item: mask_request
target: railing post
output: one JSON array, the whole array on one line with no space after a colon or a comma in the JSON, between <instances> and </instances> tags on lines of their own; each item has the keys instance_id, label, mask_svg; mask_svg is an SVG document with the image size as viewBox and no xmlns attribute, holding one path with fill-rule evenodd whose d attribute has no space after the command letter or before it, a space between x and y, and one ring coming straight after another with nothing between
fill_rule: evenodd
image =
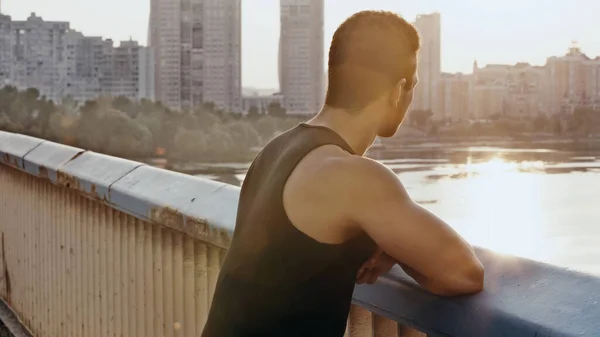
<instances>
[{"instance_id":1,"label":"railing post","mask_svg":"<svg viewBox=\"0 0 600 337\"><path fill-rule=\"evenodd\" d=\"M394 321L378 315L374 315L373 323L374 337L394 337L399 336L399 332L400 328L398 323Z\"/></svg>"},{"instance_id":2,"label":"railing post","mask_svg":"<svg viewBox=\"0 0 600 337\"><path fill-rule=\"evenodd\" d=\"M369 311L361 307L356 305L352 305L349 315L349 320L348 337L373 337L373 314Z\"/></svg>"},{"instance_id":3,"label":"railing post","mask_svg":"<svg viewBox=\"0 0 600 337\"><path fill-rule=\"evenodd\" d=\"M404 337L427 337L427 335L412 328L404 326L401 326L399 336Z\"/></svg>"}]
</instances>

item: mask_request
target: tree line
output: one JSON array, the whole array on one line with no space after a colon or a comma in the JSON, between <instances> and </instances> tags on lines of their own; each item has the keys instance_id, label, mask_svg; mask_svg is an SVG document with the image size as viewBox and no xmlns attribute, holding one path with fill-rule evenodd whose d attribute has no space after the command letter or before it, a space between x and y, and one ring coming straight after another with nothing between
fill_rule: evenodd
<instances>
[{"instance_id":1,"label":"tree line","mask_svg":"<svg viewBox=\"0 0 600 337\"><path fill-rule=\"evenodd\" d=\"M14 87L8 86L0 90L0 130L24 134L97 152L125 158L138 159L152 157L165 157L171 161L184 162L245 161L251 159L254 154L253 149L262 146L277 134L297 125L302 120L286 115L285 110L277 103L273 103L265 114L257 114L258 109L253 109L245 116L224 111L218 108L213 104L207 103L192 111L181 112L170 109L157 102L146 100L132 101L124 97L103 97L80 104L68 98L58 105L42 96L36 88L20 91Z\"/></svg>"},{"instance_id":2,"label":"tree line","mask_svg":"<svg viewBox=\"0 0 600 337\"><path fill-rule=\"evenodd\" d=\"M146 100L132 101L124 97L103 97L80 104L68 98L58 104L41 96L37 88L20 91L8 85L0 90L0 130L24 134L97 152L125 158L140 159L151 157L164 157L173 162L214 162L251 160L255 153L253 149L261 147L276 135L297 125L302 119L285 115L286 111L277 103L271 104L263 115L256 107L252 107L245 116L224 111L209 102L191 111L182 112L170 109L157 102ZM517 119L506 116L491 116L487 122L480 121L454 124L449 127L443 123L432 121L433 112L425 110L416 110L411 112L406 123L416 129L425 131L430 136L472 137L489 136L519 136L538 132L551 133L557 136L584 136L600 133L600 111L589 108L577 108L571 115L548 117L542 115L525 119Z\"/></svg>"},{"instance_id":3,"label":"tree line","mask_svg":"<svg viewBox=\"0 0 600 337\"><path fill-rule=\"evenodd\" d=\"M433 113L429 110L414 110L409 115L408 123L415 128L426 132L431 136L476 137L495 137L499 136L520 137L535 134L544 134L557 136L584 137L600 134L600 110L589 107L576 107L572 113L549 116L543 114L532 116L496 115L487 116L486 120L468 120L456 121L452 123L433 119Z\"/></svg>"}]
</instances>

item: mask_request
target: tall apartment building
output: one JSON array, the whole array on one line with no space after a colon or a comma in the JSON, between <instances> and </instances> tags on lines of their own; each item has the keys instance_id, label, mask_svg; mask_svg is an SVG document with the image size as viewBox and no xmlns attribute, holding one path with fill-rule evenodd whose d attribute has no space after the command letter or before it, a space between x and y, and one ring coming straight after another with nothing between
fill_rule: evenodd
<instances>
[{"instance_id":1,"label":"tall apartment building","mask_svg":"<svg viewBox=\"0 0 600 337\"><path fill-rule=\"evenodd\" d=\"M148 43L153 49L156 66L156 98L167 106L177 109L193 109L209 101L221 108L235 112L241 112L241 0L151 0L151 11L150 15Z\"/></svg>"},{"instance_id":2,"label":"tall apartment building","mask_svg":"<svg viewBox=\"0 0 600 337\"><path fill-rule=\"evenodd\" d=\"M154 50L150 47L139 47L139 66L138 99L146 99L151 101L155 101L155 57Z\"/></svg>"},{"instance_id":3,"label":"tall apartment building","mask_svg":"<svg viewBox=\"0 0 600 337\"><path fill-rule=\"evenodd\" d=\"M134 41L122 42L120 46L115 48L112 40L105 40L100 37L90 37L71 29L68 22L47 22L33 13L26 21L12 21L10 17L0 15L0 85L12 85L21 90L37 88L42 95L57 102L68 96L80 103L103 95L124 96L134 100L142 98L152 99L154 95L146 95L148 85L153 87L154 67L146 65L154 59L145 56L148 52L146 47L141 47Z\"/></svg>"},{"instance_id":4,"label":"tall apartment building","mask_svg":"<svg viewBox=\"0 0 600 337\"><path fill-rule=\"evenodd\" d=\"M140 54L140 47L138 43L134 41L122 41L118 47L112 48L110 53L106 55L108 63L106 68L107 72L105 75L103 88L106 94L112 96L123 96L133 100L137 100L139 96L140 72L140 64L139 60Z\"/></svg>"},{"instance_id":5,"label":"tall apartment building","mask_svg":"<svg viewBox=\"0 0 600 337\"><path fill-rule=\"evenodd\" d=\"M67 76L63 85L64 89L61 96L65 97L68 96L78 102L84 102L95 98L104 94L103 89L104 79L106 75L106 69L108 65L108 61L106 57L112 48L112 41L106 41L99 37L86 37L80 32L72 30L67 33L66 39L67 65Z\"/></svg>"},{"instance_id":6,"label":"tall apartment building","mask_svg":"<svg viewBox=\"0 0 600 337\"><path fill-rule=\"evenodd\" d=\"M440 78L436 83L435 91L437 96L433 109L436 113L439 120L455 122L470 119L471 103L470 97L471 91L471 75L467 75L460 73L454 74L442 73Z\"/></svg>"},{"instance_id":7,"label":"tall apartment building","mask_svg":"<svg viewBox=\"0 0 600 337\"><path fill-rule=\"evenodd\" d=\"M37 88L42 95L54 100L60 100L67 89L67 60L66 37L70 27L69 22L47 22L33 13L26 21L12 21L11 26L12 68L6 84L11 84L20 89Z\"/></svg>"},{"instance_id":8,"label":"tall apartment building","mask_svg":"<svg viewBox=\"0 0 600 337\"><path fill-rule=\"evenodd\" d=\"M0 87L7 85L12 77L13 63L14 65L12 38L13 34L12 29L12 21L10 17L5 15L0 14Z\"/></svg>"},{"instance_id":9,"label":"tall apartment building","mask_svg":"<svg viewBox=\"0 0 600 337\"><path fill-rule=\"evenodd\" d=\"M558 57L551 57L547 59L546 70L547 86L546 99L548 103L548 109L551 114L568 114L573 112L576 107L585 107L600 108L600 58L592 59L582 52L582 50L574 42L566 55Z\"/></svg>"},{"instance_id":10,"label":"tall apartment building","mask_svg":"<svg viewBox=\"0 0 600 337\"><path fill-rule=\"evenodd\" d=\"M438 118L434 110L436 97L435 96L436 83L441 78L441 17L439 13L418 15L414 23L421 37L421 46L418 57L419 57L418 69L419 79L419 84L416 89L412 108L416 110L430 110L434 112L434 118Z\"/></svg>"},{"instance_id":11,"label":"tall apartment building","mask_svg":"<svg viewBox=\"0 0 600 337\"><path fill-rule=\"evenodd\" d=\"M472 109L471 116L478 119L485 119L495 116L508 116L514 118L531 118L543 114L550 114L549 107L553 104L547 101L549 88L547 73L547 68L523 63L518 63L514 65L507 65L491 64L480 68L475 61L473 68L471 95Z\"/></svg>"},{"instance_id":12,"label":"tall apartment building","mask_svg":"<svg viewBox=\"0 0 600 337\"><path fill-rule=\"evenodd\" d=\"M283 106L289 114L297 114L308 115L318 113L324 102L325 93L324 60L324 0L280 0L280 15L281 25L279 53L279 71L280 89L283 95Z\"/></svg>"},{"instance_id":13,"label":"tall apartment building","mask_svg":"<svg viewBox=\"0 0 600 337\"><path fill-rule=\"evenodd\" d=\"M140 46L136 41L123 41L116 48L112 39L105 40L100 37L87 37L77 31L70 31L67 35L67 68L68 72L66 86L63 96L68 96L80 103L102 96L124 96L131 100L148 99L152 100L155 94L150 91L153 86L154 70L152 58L147 56L150 52L149 48Z\"/></svg>"}]
</instances>

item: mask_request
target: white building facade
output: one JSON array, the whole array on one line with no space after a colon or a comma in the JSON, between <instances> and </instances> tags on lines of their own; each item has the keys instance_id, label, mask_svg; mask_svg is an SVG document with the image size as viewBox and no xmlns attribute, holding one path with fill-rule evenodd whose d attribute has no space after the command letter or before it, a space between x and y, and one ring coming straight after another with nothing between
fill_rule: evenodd
<instances>
[{"instance_id":1,"label":"white building facade","mask_svg":"<svg viewBox=\"0 0 600 337\"><path fill-rule=\"evenodd\" d=\"M156 99L171 108L177 109L190 110L209 102L214 103L217 107L233 112L242 112L241 87L241 0L151 0L151 7L148 42L154 52L156 81L155 85Z\"/></svg>"},{"instance_id":2,"label":"white building facade","mask_svg":"<svg viewBox=\"0 0 600 337\"><path fill-rule=\"evenodd\" d=\"M56 101L60 100L68 90L66 37L70 29L68 22L47 22L33 13L26 21L14 21L10 22L11 31L10 44L12 52L11 59L11 69L9 77L4 79L4 83L12 85L21 90L32 88L38 89L41 95Z\"/></svg>"},{"instance_id":3,"label":"white building facade","mask_svg":"<svg viewBox=\"0 0 600 337\"><path fill-rule=\"evenodd\" d=\"M280 89L283 95L283 106L289 115L310 115L318 113L324 103L325 91L325 78L323 72L325 68L324 52L324 0L280 0L280 12L281 27L279 53L279 71Z\"/></svg>"},{"instance_id":4,"label":"white building facade","mask_svg":"<svg viewBox=\"0 0 600 337\"><path fill-rule=\"evenodd\" d=\"M71 29L68 22L49 22L33 14L26 21L12 21L10 17L0 15L0 86L11 85L21 90L37 88L41 95L60 103L66 96L80 103L102 96L124 96L134 100L143 98L154 99L153 93L149 92L154 85L154 73L153 58L148 55L148 49L140 46L134 41L125 41L115 48L112 40L105 40L100 37L90 37Z\"/></svg>"},{"instance_id":5,"label":"white building facade","mask_svg":"<svg viewBox=\"0 0 600 337\"><path fill-rule=\"evenodd\" d=\"M434 108L436 104L436 90L437 82L441 77L441 17L439 13L426 14L418 15L414 23L421 37L421 47L418 56L418 67L419 83L415 91L415 95L412 107L415 110L429 110L434 112L434 118L438 118L435 114Z\"/></svg>"},{"instance_id":6,"label":"white building facade","mask_svg":"<svg viewBox=\"0 0 600 337\"><path fill-rule=\"evenodd\" d=\"M243 95L243 113L246 114L253 108L256 108L259 114L264 114L268 112L268 109L271 104L278 104L283 107L283 96L279 93L268 95L262 95L257 93L252 95Z\"/></svg>"}]
</instances>

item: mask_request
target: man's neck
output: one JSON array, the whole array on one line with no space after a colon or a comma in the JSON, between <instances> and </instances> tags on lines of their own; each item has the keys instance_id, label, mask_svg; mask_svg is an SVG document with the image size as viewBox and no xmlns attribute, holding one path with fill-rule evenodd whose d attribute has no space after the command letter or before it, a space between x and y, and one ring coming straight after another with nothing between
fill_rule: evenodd
<instances>
[{"instance_id":1,"label":"man's neck","mask_svg":"<svg viewBox=\"0 0 600 337\"><path fill-rule=\"evenodd\" d=\"M376 137L375 125L369 125L369 121L365 119L361 113L353 113L325 106L317 116L306 123L312 125L319 125L327 127L331 129L340 135L356 153L362 156L373 143Z\"/></svg>"}]
</instances>

